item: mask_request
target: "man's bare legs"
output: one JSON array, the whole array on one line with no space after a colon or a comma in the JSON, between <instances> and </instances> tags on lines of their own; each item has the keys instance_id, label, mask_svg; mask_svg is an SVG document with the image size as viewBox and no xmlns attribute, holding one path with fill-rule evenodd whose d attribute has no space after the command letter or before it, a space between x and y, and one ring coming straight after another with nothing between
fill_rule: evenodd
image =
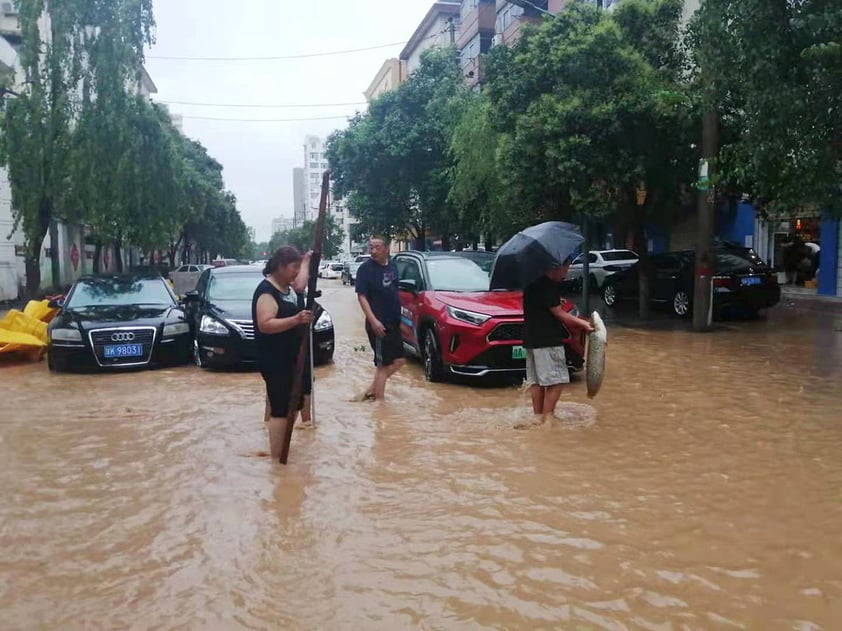
<instances>
[{"instance_id":1,"label":"man's bare legs","mask_svg":"<svg viewBox=\"0 0 842 631\"><path fill-rule=\"evenodd\" d=\"M543 425L548 419L553 417L555 412L556 407L562 393L563 385L559 384L548 387L543 387L536 384L530 387L530 392L532 403L534 418L531 423L521 423L515 426L515 429L523 429L532 426L536 426Z\"/></svg>"},{"instance_id":2,"label":"man's bare legs","mask_svg":"<svg viewBox=\"0 0 842 631\"><path fill-rule=\"evenodd\" d=\"M545 388L543 407L542 414L545 419L554 415L556 407L562 393L563 388L563 384L558 384Z\"/></svg>"},{"instance_id":3,"label":"man's bare legs","mask_svg":"<svg viewBox=\"0 0 842 631\"><path fill-rule=\"evenodd\" d=\"M406 365L406 360L402 358L397 360L389 366L385 367L377 367L375 373L373 381L371 385L365 393L364 399L372 399L380 401L384 400L386 384L389 379Z\"/></svg>"}]
</instances>

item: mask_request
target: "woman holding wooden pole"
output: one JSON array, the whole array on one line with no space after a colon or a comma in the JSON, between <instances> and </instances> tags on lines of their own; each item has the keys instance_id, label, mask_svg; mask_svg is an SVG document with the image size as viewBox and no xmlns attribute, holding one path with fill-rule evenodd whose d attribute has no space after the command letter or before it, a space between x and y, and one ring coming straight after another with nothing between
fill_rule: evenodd
<instances>
[{"instance_id":1,"label":"woman holding wooden pole","mask_svg":"<svg viewBox=\"0 0 842 631\"><path fill-rule=\"evenodd\" d=\"M294 393L299 350L313 320L313 311L305 309L304 295L308 287L310 254L301 255L295 247L285 246L278 249L270 258L264 269L264 278L255 291L252 306L256 345L260 370L266 385L269 410L268 428L270 444L270 453L273 460L281 461L285 437L298 412L304 409L306 401L311 393L312 376L307 369L300 379L299 392Z\"/></svg>"}]
</instances>

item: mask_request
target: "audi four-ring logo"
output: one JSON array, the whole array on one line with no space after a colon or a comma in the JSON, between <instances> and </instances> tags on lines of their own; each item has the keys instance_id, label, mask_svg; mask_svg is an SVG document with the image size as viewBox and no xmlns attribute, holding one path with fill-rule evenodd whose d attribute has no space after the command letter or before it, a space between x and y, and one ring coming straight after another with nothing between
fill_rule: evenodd
<instances>
[{"instance_id":1,"label":"audi four-ring logo","mask_svg":"<svg viewBox=\"0 0 842 631\"><path fill-rule=\"evenodd\" d=\"M115 342L132 342L135 338L135 334L131 332L118 332L111 335L111 340Z\"/></svg>"}]
</instances>

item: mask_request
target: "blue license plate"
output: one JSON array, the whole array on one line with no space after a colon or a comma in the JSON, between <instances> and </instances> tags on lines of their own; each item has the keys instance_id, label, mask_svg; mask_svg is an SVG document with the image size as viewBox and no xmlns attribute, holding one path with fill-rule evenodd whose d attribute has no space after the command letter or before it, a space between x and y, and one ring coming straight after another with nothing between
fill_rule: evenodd
<instances>
[{"instance_id":1,"label":"blue license plate","mask_svg":"<svg viewBox=\"0 0 842 631\"><path fill-rule=\"evenodd\" d=\"M762 284L762 278L757 276L750 277L745 277L741 278L741 286L751 286L758 285Z\"/></svg>"},{"instance_id":2,"label":"blue license plate","mask_svg":"<svg viewBox=\"0 0 842 631\"><path fill-rule=\"evenodd\" d=\"M143 346L139 344L125 344L121 345L106 345L104 348L104 357L107 359L114 358L141 357L143 354Z\"/></svg>"}]
</instances>

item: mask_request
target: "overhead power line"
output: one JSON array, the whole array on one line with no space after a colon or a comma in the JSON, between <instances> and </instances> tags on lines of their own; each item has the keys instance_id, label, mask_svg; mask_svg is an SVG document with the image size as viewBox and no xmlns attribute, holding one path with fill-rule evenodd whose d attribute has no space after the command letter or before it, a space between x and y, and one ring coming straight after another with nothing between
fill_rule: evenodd
<instances>
[{"instance_id":1,"label":"overhead power line","mask_svg":"<svg viewBox=\"0 0 842 631\"><path fill-rule=\"evenodd\" d=\"M173 101L164 100L155 102L171 105L207 107L232 108L306 108L329 107L341 107L365 105L365 101L357 102L335 103L307 104L253 104L215 103L180 101Z\"/></svg>"},{"instance_id":2,"label":"overhead power line","mask_svg":"<svg viewBox=\"0 0 842 631\"><path fill-rule=\"evenodd\" d=\"M266 123L295 122L318 121L327 120L346 120L351 117L347 115L299 118L269 119L235 118L224 118L197 116L179 115L183 120L201 120L208 121L231 122Z\"/></svg>"},{"instance_id":3,"label":"overhead power line","mask_svg":"<svg viewBox=\"0 0 842 631\"><path fill-rule=\"evenodd\" d=\"M262 61L290 60L342 55L351 54L393 47L406 44L404 41L359 48L342 50L269 56L239 57L206 57L147 55L148 59L166 60L175 61L198 61L221 62ZM424 39L431 39L439 35L435 35Z\"/></svg>"}]
</instances>

